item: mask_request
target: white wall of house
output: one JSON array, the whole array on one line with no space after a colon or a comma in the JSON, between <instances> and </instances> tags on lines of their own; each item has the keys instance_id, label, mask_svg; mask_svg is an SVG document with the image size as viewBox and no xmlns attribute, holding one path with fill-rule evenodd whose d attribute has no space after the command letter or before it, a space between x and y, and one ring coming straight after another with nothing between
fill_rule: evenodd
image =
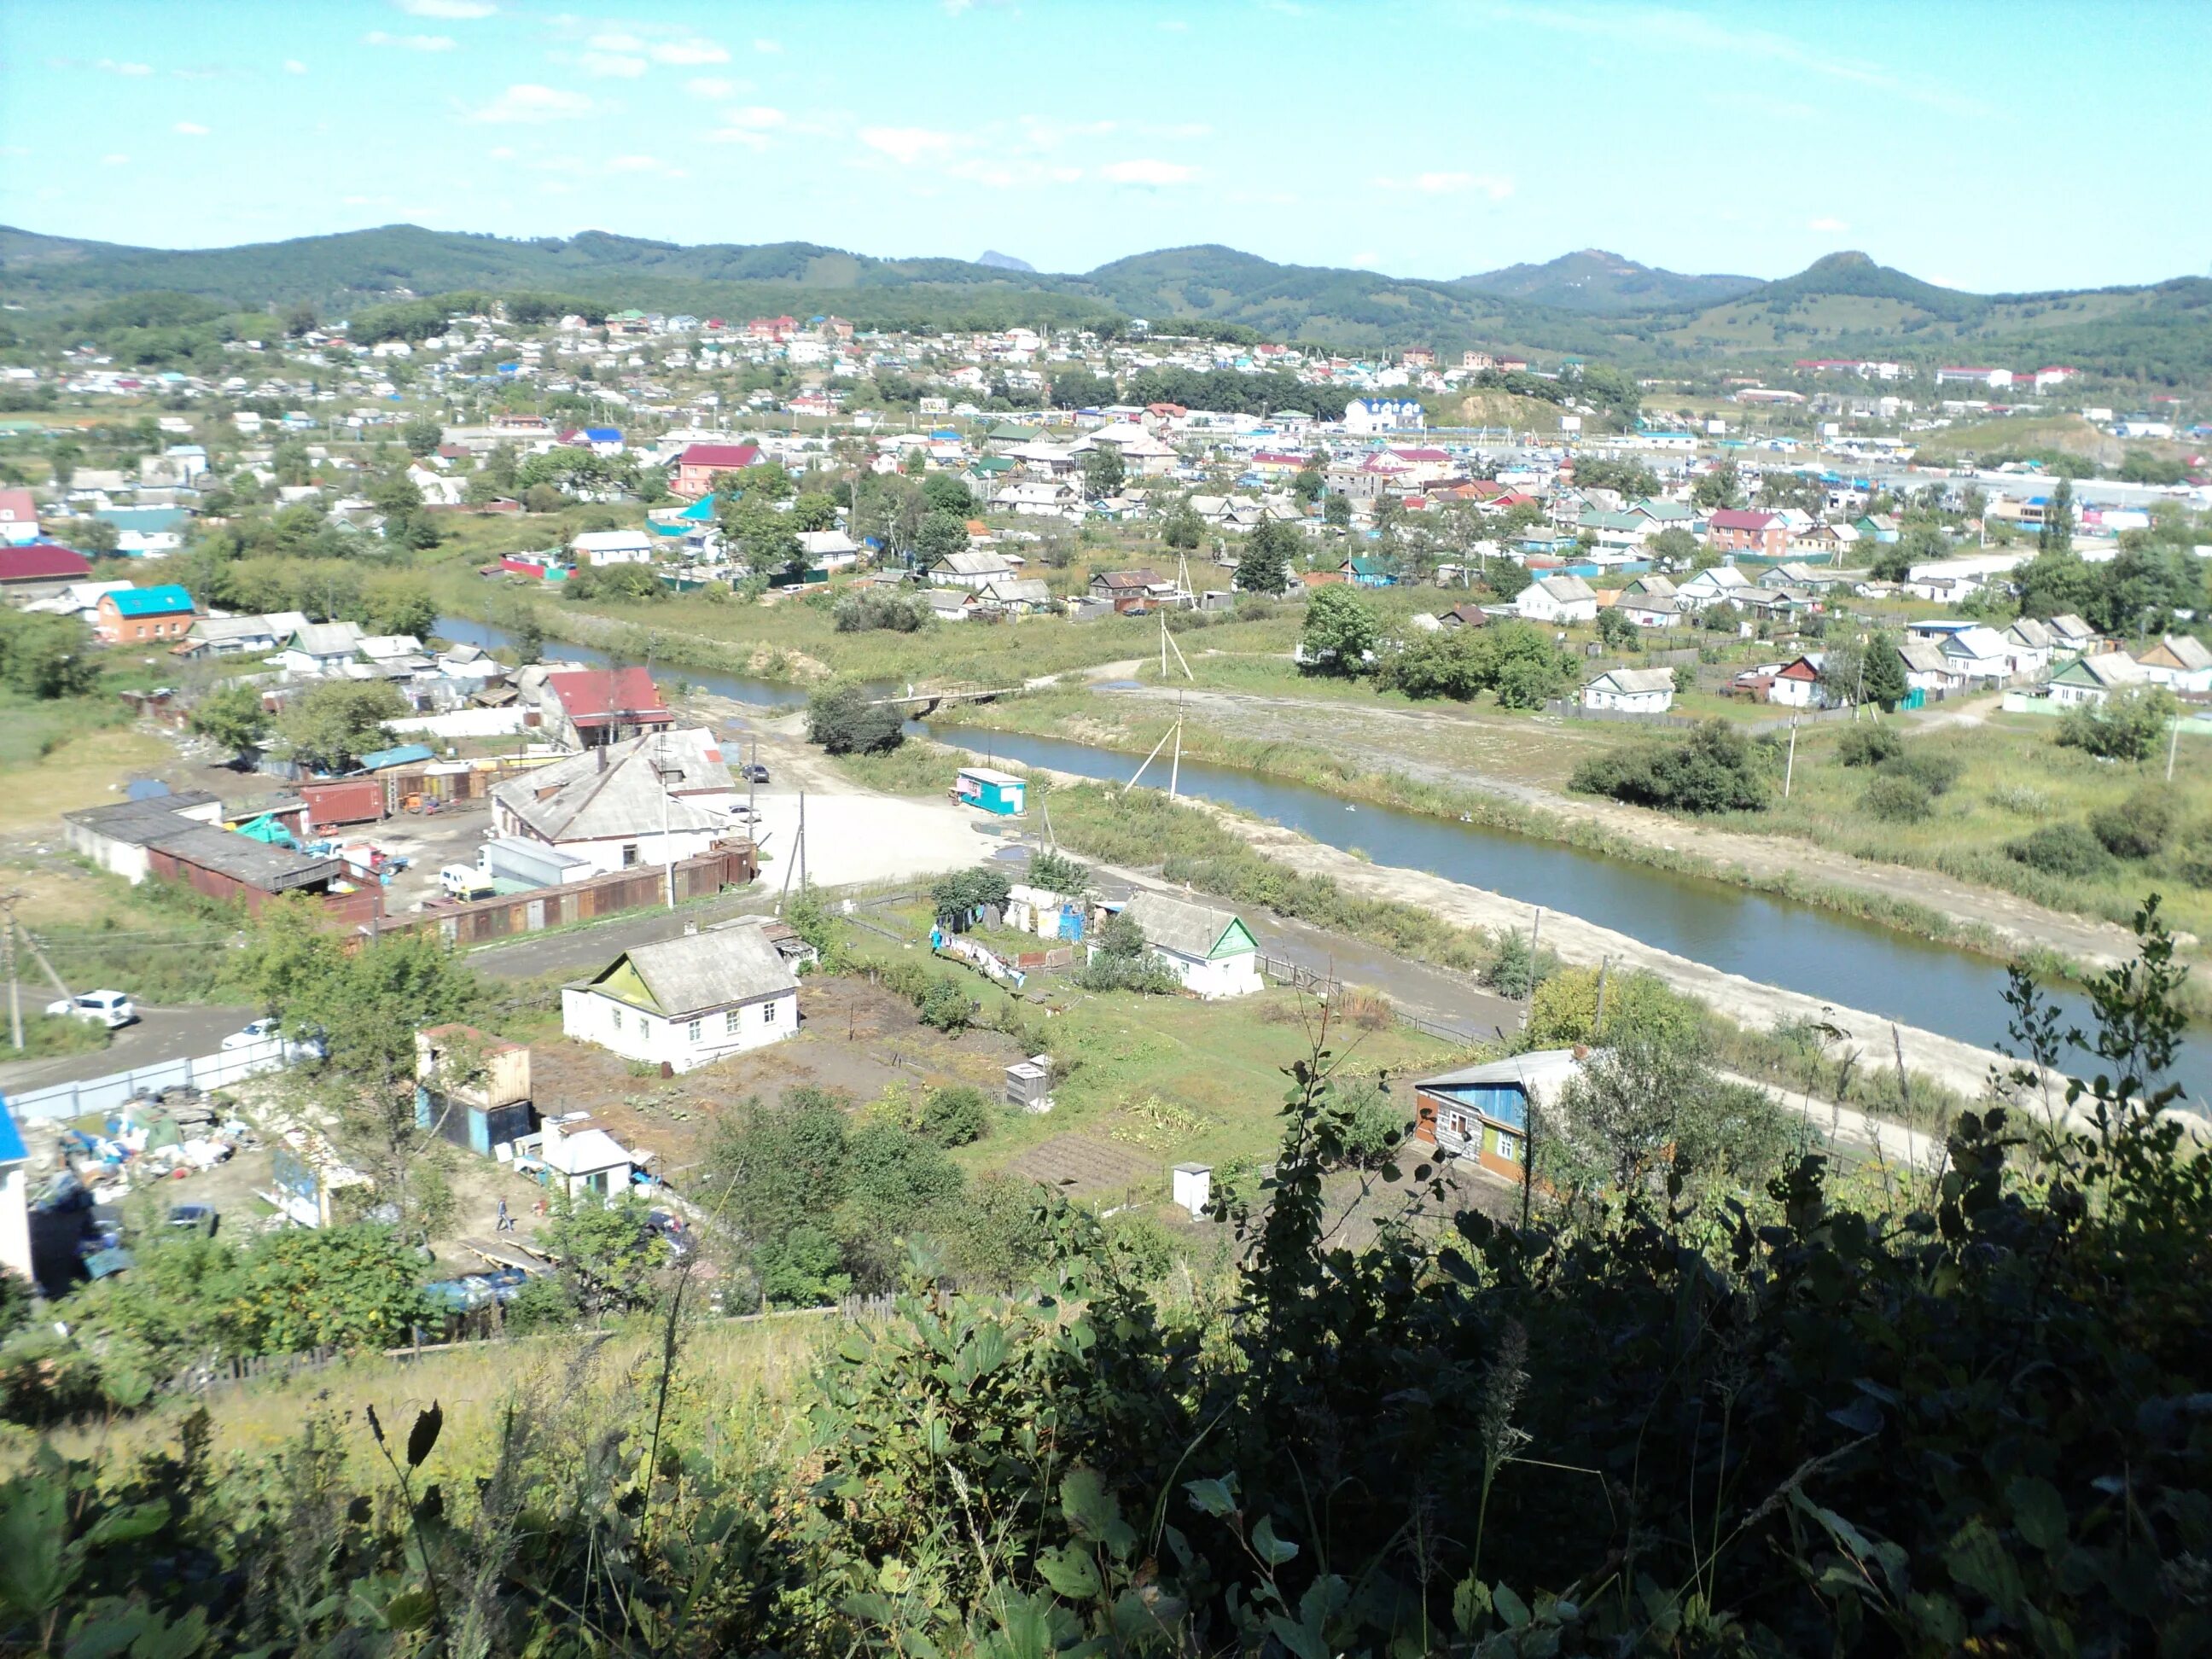
<instances>
[{"instance_id":1,"label":"white wall of house","mask_svg":"<svg viewBox=\"0 0 2212 1659\"><path fill-rule=\"evenodd\" d=\"M1582 700L1583 706L1595 709L1607 709L1641 713L1662 713L1670 709L1674 692L1670 689L1640 692L1621 692L1594 683L1583 688Z\"/></svg>"},{"instance_id":2,"label":"white wall of house","mask_svg":"<svg viewBox=\"0 0 2212 1659\"><path fill-rule=\"evenodd\" d=\"M28 1282L33 1274L27 1214L27 1178L26 1166L20 1162L0 1166L0 1273L15 1274Z\"/></svg>"},{"instance_id":3,"label":"white wall of house","mask_svg":"<svg viewBox=\"0 0 2212 1659\"><path fill-rule=\"evenodd\" d=\"M1778 676L1770 687L1767 700L1770 703L1795 708L1814 708L1821 705L1823 699L1819 681L1789 678Z\"/></svg>"},{"instance_id":4,"label":"white wall of house","mask_svg":"<svg viewBox=\"0 0 2212 1659\"><path fill-rule=\"evenodd\" d=\"M1155 945L1153 955L1176 975L1184 988L1206 1000L1217 1000L1258 993L1264 988L1255 952L1246 951L1219 957L1202 959L1189 957Z\"/></svg>"},{"instance_id":5,"label":"white wall of house","mask_svg":"<svg viewBox=\"0 0 2212 1659\"><path fill-rule=\"evenodd\" d=\"M628 1059L653 1064L666 1062L677 1072L686 1072L731 1054L757 1048L797 1034L799 1026L796 990L675 1019L647 1013L593 988L572 987L563 988L563 1035L603 1047Z\"/></svg>"}]
</instances>

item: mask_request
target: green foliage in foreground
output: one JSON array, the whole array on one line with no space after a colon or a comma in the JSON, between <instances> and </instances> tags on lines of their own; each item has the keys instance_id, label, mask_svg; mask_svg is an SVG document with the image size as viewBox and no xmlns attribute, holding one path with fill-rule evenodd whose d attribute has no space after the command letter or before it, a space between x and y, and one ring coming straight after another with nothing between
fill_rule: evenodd
<instances>
[{"instance_id":1,"label":"green foliage in foreground","mask_svg":"<svg viewBox=\"0 0 2212 1659\"><path fill-rule=\"evenodd\" d=\"M1729 722L1717 719L1701 723L1684 742L1672 744L1640 743L1580 762L1570 779L1570 787L1579 793L1605 795L1624 803L1698 815L1764 810L1769 803L1771 787L1766 754Z\"/></svg>"},{"instance_id":2,"label":"green foliage in foreground","mask_svg":"<svg viewBox=\"0 0 2212 1659\"><path fill-rule=\"evenodd\" d=\"M1279 1158L1257 1202L1223 1212L1246 1249L1230 1294L1163 1297L1087 1216L1048 1201L1031 1214L1044 1270L1014 1298L948 1293L916 1262L895 1317L843 1333L804 1389L802 1446L732 1439L736 1403L685 1375L673 1314L662 1370L587 1420L572 1398L517 1395L484 1449L447 1448L434 1403L404 1433L368 1419L385 1474L362 1490L329 1425L311 1421L289 1451L220 1474L189 1423L178 1453L117 1468L43 1451L0 1491L0 1640L29 1652L492 1654L1069 1655L1717 1655L2201 1652L2212 1637L2202 1564L2212 1553L2212 1443L2204 1433L2212 1164L2182 1155L2160 1076L2179 1035L2170 947L2152 905L2141 919L2142 961L2094 984L2100 1079L2069 1086L2072 1121L1998 1108L1962 1118L1921 1207L1863 1206L1841 1197L1814 1157L1749 1195L1688 1201L1674 1175L1639 1162L1594 1212L1517 1229L1452 1206L1415 1171L1430 1219L1345 1249L1323 1176L1358 1137L1358 1103L1333 1087L1326 1054L1292 1068ZM2024 975L2015 980L2016 1038L2035 1059L2051 1055L2056 1022ZM788 1164L760 1202L804 1203Z\"/></svg>"}]
</instances>

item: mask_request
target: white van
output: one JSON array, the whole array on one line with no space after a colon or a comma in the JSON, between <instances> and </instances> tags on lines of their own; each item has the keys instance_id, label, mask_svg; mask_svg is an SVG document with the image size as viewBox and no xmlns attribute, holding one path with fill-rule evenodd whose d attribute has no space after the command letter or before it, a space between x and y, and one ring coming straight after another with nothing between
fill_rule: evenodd
<instances>
[{"instance_id":1,"label":"white van","mask_svg":"<svg viewBox=\"0 0 2212 1659\"><path fill-rule=\"evenodd\" d=\"M131 1024L138 1018L133 1001L126 993L104 988L49 1003L46 1011L51 1016L76 1018L99 1023L112 1030Z\"/></svg>"},{"instance_id":2,"label":"white van","mask_svg":"<svg viewBox=\"0 0 2212 1659\"><path fill-rule=\"evenodd\" d=\"M451 864L441 868L440 878L444 891L449 897L464 901L492 896L496 891L493 877L474 866Z\"/></svg>"}]
</instances>

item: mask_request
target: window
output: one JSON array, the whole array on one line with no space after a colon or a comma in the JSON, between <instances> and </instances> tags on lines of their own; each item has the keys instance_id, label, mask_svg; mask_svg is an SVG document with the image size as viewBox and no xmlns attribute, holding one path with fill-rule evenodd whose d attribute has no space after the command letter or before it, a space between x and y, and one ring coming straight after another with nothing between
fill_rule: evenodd
<instances>
[{"instance_id":1,"label":"window","mask_svg":"<svg viewBox=\"0 0 2212 1659\"><path fill-rule=\"evenodd\" d=\"M1509 1133L1500 1131L1496 1133L1496 1153L1501 1159L1517 1163L1520 1159L1520 1144L1517 1137Z\"/></svg>"},{"instance_id":2,"label":"window","mask_svg":"<svg viewBox=\"0 0 2212 1659\"><path fill-rule=\"evenodd\" d=\"M688 1022L686 1030L687 1040L690 1043L696 1045L702 1040L703 1021L696 1019Z\"/></svg>"},{"instance_id":3,"label":"window","mask_svg":"<svg viewBox=\"0 0 2212 1659\"><path fill-rule=\"evenodd\" d=\"M725 1023L725 1030L726 1035L736 1035L740 1032L742 1010L733 1008L726 1012Z\"/></svg>"},{"instance_id":4,"label":"window","mask_svg":"<svg viewBox=\"0 0 2212 1659\"><path fill-rule=\"evenodd\" d=\"M627 843L623 846L621 854L621 864L623 868L635 867L639 862L639 848L636 843Z\"/></svg>"},{"instance_id":5,"label":"window","mask_svg":"<svg viewBox=\"0 0 2212 1659\"><path fill-rule=\"evenodd\" d=\"M763 1024L774 1024L776 1021L778 1006L776 1002L772 1000L763 1006Z\"/></svg>"},{"instance_id":6,"label":"window","mask_svg":"<svg viewBox=\"0 0 2212 1659\"><path fill-rule=\"evenodd\" d=\"M611 1030L617 1034L623 1030L623 1018L622 1011L618 1006L611 1010Z\"/></svg>"}]
</instances>

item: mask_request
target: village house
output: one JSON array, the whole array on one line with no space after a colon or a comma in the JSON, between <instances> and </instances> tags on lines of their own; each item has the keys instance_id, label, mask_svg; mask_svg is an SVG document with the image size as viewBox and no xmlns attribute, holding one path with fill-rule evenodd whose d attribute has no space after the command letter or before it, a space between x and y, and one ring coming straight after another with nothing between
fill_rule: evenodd
<instances>
[{"instance_id":1,"label":"village house","mask_svg":"<svg viewBox=\"0 0 2212 1659\"><path fill-rule=\"evenodd\" d=\"M1020 574L1018 568L1005 556L995 552L969 550L948 554L929 567L926 574L933 583L944 586L957 586L979 591L996 582L1016 579Z\"/></svg>"},{"instance_id":2,"label":"village house","mask_svg":"<svg viewBox=\"0 0 2212 1659\"><path fill-rule=\"evenodd\" d=\"M1255 993L1264 988L1258 964L1258 946L1253 933L1235 913L1147 890L1133 895L1121 912L1135 923L1155 957L1189 991L1204 999L1213 1000Z\"/></svg>"},{"instance_id":3,"label":"village house","mask_svg":"<svg viewBox=\"0 0 2212 1659\"><path fill-rule=\"evenodd\" d=\"M620 530L578 533L568 544L573 562L579 567L603 568L625 564L650 564L653 557L653 539L642 530Z\"/></svg>"},{"instance_id":4,"label":"village house","mask_svg":"<svg viewBox=\"0 0 2212 1659\"><path fill-rule=\"evenodd\" d=\"M2082 618L2072 613L2061 613L2047 619L2046 625L2052 637L2054 655L2078 654L2094 648L2098 641L2098 634Z\"/></svg>"},{"instance_id":5,"label":"village house","mask_svg":"<svg viewBox=\"0 0 2212 1659\"><path fill-rule=\"evenodd\" d=\"M1642 629L1665 629L1680 625L1683 617L1679 593L1673 581L1663 574L1646 574L1634 578L1621 589L1613 608Z\"/></svg>"},{"instance_id":6,"label":"village house","mask_svg":"<svg viewBox=\"0 0 2212 1659\"><path fill-rule=\"evenodd\" d=\"M1814 653L1799 657L1775 672L1766 688L1765 699L1769 703L1797 708L1814 708L1826 706L1827 700L1820 675L1822 654Z\"/></svg>"},{"instance_id":7,"label":"village house","mask_svg":"<svg viewBox=\"0 0 2212 1659\"><path fill-rule=\"evenodd\" d=\"M562 988L563 1035L647 1064L665 1064L678 1073L793 1036L799 1029L798 981L791 967L754 918L629 949L589 978Z\"/></svg>"},{"instance_id":8,"label":"village house","mask_svg":"<svg viewBox=\"0 0 2212 1659\"><path fill-rule=\"evenodd\" d=\"M1778 514L1747 509L1717 509L1706 521L1706 545L1723 552L1780 559L1787 550L1790 532L1786 520Z\"/></svg>"},{"instance_id":9,"label":"village house","mask_svg":"<svg viewBox=\"0 0 2212 1659\"><path fill-rule=\"evenodd\" d=\"M1602 673L1583 685L1579 700L1584 708L1638 713L1663 713L1671 708L1674 695L1674 670L1664 668L1638 669L1619 668Z\"/></svg>"},{"instance_id":10,"label":"village house","mask_svg":"<svg viewBox=\"0 0 2212 1659\"><path fill-rule=\"evenodd\" d=\"M1407 430L1423 430L1426 422L1424 408L1418 400L1377 398L1355 398L1346 404L1342 423L1348 434L1363 435Z\"/></svg>"},{"instance_id":11,"label":"village house","mask_svg":"<svg viewBox=\"0 0 2212 1659\"><path fill-rule=\"evenodd\" d=\"M1534 1051L1494 1062L1467 1067L1419 1080L1415 1085L1415 1137L1444 1153L1473 1159L1486 1170L1516 1182L1522 1180L1530 1109L1547 1109L1581 1069L1582 1056L1572 1048Z\"/></svg>"},{"instance_id":12,"label":"village house","mask_svg":"<svg viewBox=\"0 0 2212 1659\"><path fill-rule=\"evenodd\" d=\"M1934 641L1908 637L1899 643L1896 648L1904 664L1909 692L1921 693L1923 702L1927 693L1942 693L1962 684L1939 647Z\"/></svg>"},{"instance_id":13,"label":"village house","mask_svg":"<svg viewBox=\"0 0 2212 1659\"><path fill-rule=\"evenodd\" d=\"M567 747L580 750L622 741L672 726L674 719L647 671L641 665L611 669L585 668L526 669L516 677L524 695L538 703L544 727Z\"/></svg>"},{"instance_id":14,"label":"village house","mask_svg":"<svg viewBox=\"0 0 2212 1659\"><path fill-rule=\"evenodd\" d=\"M2194 636L2167 635L2149 648L2136 654L2135 660L2147 679L2179 693L2195 695L2212 691L2212 652Z\"/></svg>"},{"instance_id":15,"label":"village house","mask_svg":"<svg viewBox=\"0 0 2212 1659\"><path fill-rule=\"evenodd\" d=\"M586 1114L579 1112L544 1121L533 1154L543 1182L572 1200L591 1197L604 1200L619 1197L629 1190L637 1158Z\"/></svg>"},{"instance_id":16,"label":"village house","mask_svg":"<svg viewBox=\"0 0 2212 1659\"><path fill-rule=\"evenodd\" d=\"M1755 586L1743 572L1732 565L1720 565L1696 572L1677 585L1678 601L1685 610L1701 611L1713 605L1722 603L1742 604Z\"/></svg>"},{"instance_id":17,"label":"village house","mask_svg":"<svg viewBox=\"0 0 2212 1659\"><path fill-rule=\"evenodd\" d=\"M2115 692L2124 694L2149 684L2145 670L2124 653L2118 651L2080 656L2063 665L2051 678L2045 689L2051 704L2063 708L2104 704Z\"/></svg>"},{"instance_id":18,"label":"village house","mask_svg":"<svg viewBox=\"0 0 2212 1659\"><path fill-rule=\"evenodd\" d=\"M351 924L368 924L382 914L380 887L352 882L342 859L309 855L281 841L265 841L223 828L221 804L204 793L195 792L120 801L64 814L65 842L73 852L137 884L150 878L178 883L217 902L238 902L256 915L270 897L295 893L313 894L335 918Z\"/></svg>"},{"instance_id":19,"label":"village house","mask_svg":"<svg viewBox=\"0 0 2212 1659\"><path fill-rule=\"evenodd\" d=\"M2022 617L2008 627L2002 636L2012 655L2014 675L2041 675L2047 671L2056 651L2056 639L2051 629L2040 620Z\"/></svg>"},{"instance_id":20,"label":"village house","mask_svg":"<svg viewBox=\"0 0 2212 1659\"><path fill-rule=\"evenodd\" d=\"M734 445L694 442L676 457L669 483L671 493L690 500L710 493L717 474L738 472L760 462L762 457L758 446L749 444Z\"/></svg>"},{"instance_id":21,"label":"village house","mask_svg":"<svg viewBox=\"0 0 2212 1659\"><path fill-rule=\"evenodd\" d=\"M1095 573L1089 578L1088 591L1092 597L1109 602L1117 612L1139 609L1175 592L1174 584L1147 568Z\"/></svg>"},{"instance_id":22,"label":"village house","mask_svg":"<svg viewBox=\"0 0 2212 1659\"><path fill-rule=\"evenodd\" d=\"M302 678L337 676L356 659L363 632L357 623L346 622L302 624L291 631L278 653L277 664L289 677Z\"/></svg>"},{"instance_id":23,"label":"village house","mask_svg":"<svg viewBox=\"0 0 2212 1659\"><path fill-rule=\"evenodd\" d=\"M189 591L176 584L165 584L152 587L122 589L105 593L97 603L93 627L94 637L104 643L125 645L181 641L191 630L198 612Z\"/></svg>"},{"instance_id":24,"label":"village house","mask_svg":"<svg viewBox=\"0 0 2212 1659\"><path fill-rule=\"evenodd\" d=\"M18 488L0 489L0 544L13 546L27 544L40 540L40 532L35 500L29 489Z\"/></svg>"},{"instance_id":25,"label":"village house","mask_svg":"<svg viewBox=\"0 0 2212 1659\"><path fill-rule=\"evenodd\" d=\"M1595 593L1581 577L1562 574L1534 580L1517 595L1514 605L1521 617L1534 622L1562 625L1594 620L1598 608Z\"/></svg>"},{"instance_id":26,"label":"village house","mask_svg":"<svg viewBox=\"0 0 2212 1659\"><path fill-rule=\"evenodd\" d=\"M1042 578L1016 578L994 580L975 592L975 608L982 614L1008 617L1045 614L1054 609L1055 604L1047 582Z\"/></svg>"},{"instance_id":27,"label":"village house","mask_svg":"<svg viewBox=\"0 0 2212 1659\"><path fill-rule=\"evenodd\" d=\"M992 495L987 505L993 510L1011 513L1018 516L1065 516L1080 508L1083 501L1082 491L1074 484L1058 479L1022 479L1001 487Z\"/></svg>"},{"instance_id":28,"label":"village house","mask_svg":"<svg viewBox=\"0 0 2212 1659\"><path fill-rule=\"evenodd\" d=\"M601 873L672 864L702 854L718 842L743 833L732 815L744 802L712 733L690 730L640 736L604 744L494 785L491 793L494 835L544 843Z\"/></svg>"},{"instance_id":29,"label":"village house","mask_svg":"<svg viewBox=\"0 0 2212 1659\"><path fill-rule=\"evenodd\" d=\"M1947 634L1937 642L1954 673L1970 689L1978 683L1986 684L2002 683L2014 673L2014 648L1993 629L1976 625Z\"/></svg>"}]
</instances>

